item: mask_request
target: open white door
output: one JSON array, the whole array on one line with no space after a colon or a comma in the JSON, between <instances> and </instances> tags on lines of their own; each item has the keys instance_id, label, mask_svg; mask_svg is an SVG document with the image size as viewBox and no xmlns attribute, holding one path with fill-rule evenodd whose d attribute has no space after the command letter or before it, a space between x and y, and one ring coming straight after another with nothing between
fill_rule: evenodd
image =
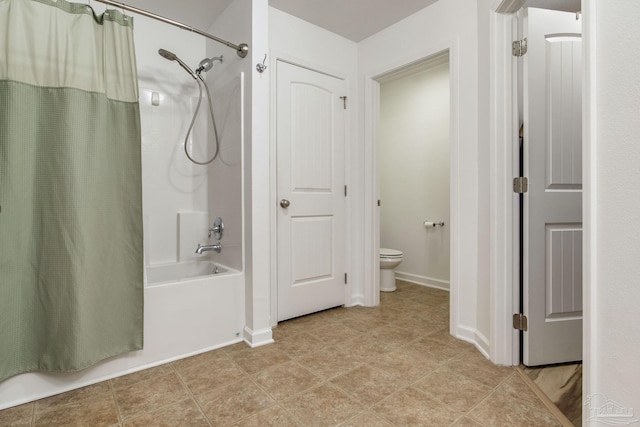
<instances>
[{"instance_id":1,"label":"open white door","mask_svg":"<svg viewBox=\"0 0 640 427\"><path fill-rule=\"evenodd\" d=\"M523 56L524 144L524 173L530 186L524 198L524 314L528 321L528 329L523 335L523 364L533 366L582 360L582 137L581 103L581 22L571 13L529 8L524 22L529 51Z\"/></svg>"},{"instance_id":2,"label":"open white door","mask_svg":"<svg viewBox=\"0 0 640 427\"><path fill-rule=\"evenodd\" d=\"M344 105L345 83L342 79L277 60L277 84L276 105L278 236L278 278L277 319L280 321L345 304L345 231L344 144L345 140Z\"/></svg>"}]
</instances>

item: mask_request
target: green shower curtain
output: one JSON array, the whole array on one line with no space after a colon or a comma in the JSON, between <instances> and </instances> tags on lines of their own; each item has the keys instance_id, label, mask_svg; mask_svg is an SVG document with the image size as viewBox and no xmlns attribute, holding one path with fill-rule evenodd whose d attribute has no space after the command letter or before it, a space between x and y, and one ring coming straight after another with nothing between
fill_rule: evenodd
<instances>
[{"instance_id":1,"label":"green shower curtain","mask_svg":"<svg viewBox=\"0 0 640 427\"><path fill-rule=\"evenodd\" d=\"M133 19L111 9L98 17L86 4L69 3L63 0L0 0L0 380L28 371L73 371L82 369L111 356L142 348L143 334L143 275L140 126L136 67L133 40Z\"/></svg>"}]
</instances>

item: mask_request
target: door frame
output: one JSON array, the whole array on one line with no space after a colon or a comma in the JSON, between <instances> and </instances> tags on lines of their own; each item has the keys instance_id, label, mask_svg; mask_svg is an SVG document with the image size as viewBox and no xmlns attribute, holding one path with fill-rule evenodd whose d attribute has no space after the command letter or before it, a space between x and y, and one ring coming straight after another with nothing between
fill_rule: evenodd
<instances>
[{"instance_id":1,"label":"door frame","mask_svg":"<svg viewBox=\"0 0 640 427\"><path fill-rule=\"evenodd\" d=\"M513 104L517 88L513 80L508 49L514 25L514 14L504 15L497 12L504 0L494 0L491 14L491 64L493 77L491 83L491 160L492 164L491 187L491 256L494 261L491 265L492 281L491 310L492 344L500 358L492 359L496 363L512 365L517 363L519 356L519 341L517 333L507 330L511 322L503 322L514 306L508 300L514 301L511 254L514 247L513 212L510 191L504 183L512 168L512 145L507 143L513 136ZM596 35L597 0L582 0L583 80L583 228L583 361L582 396L590 396L595 389L598 369L594 361L598 339L592 319L596 304L596 281L598 264L596 251L597 239L596 219L597 211L596 179L594 175L597 171L595 154L597 150L596 125L597 98L596 81L597 62ZM586 421L590 415L587 406L583 406L583 417Z\"/></svg>"},{"instance_id":2,"label":"door frame","mask_svg":"<svg viewBox=\"0 0 640 427\"><path fill-rule=\"evenodd\" d=\"M364 188L364 213L363 217L364 235L364 293L361 304L368 306L379 305L379 239L379 213L376 203L378 195L377 174L377 129L379 105L379 86L376 79L391 72L427 59L445 50L449 50L450 72L450 207L451 211L450 282L450 334L472 343L495 364L511 366L519 363L519 333L512 328L512 316L519 307L519 291L513 287L518 280L517 259L513 249L518 247L517 201L510 189L518 154L510 143L518 136L518 117L512 113L517 105L517 79L513 76L515 64L510 48L517 22L514 15L495 12L496 5L490 15L490 208L490 337L484 337L475 330L458 326L462 296L459 292L460 263L459 252L461 246L460 235L459 199L461 195L460 183L460 134L461 124L459 120L459 46L456 40L418 50L410 57L397 62L384 64L364 77Z\"/></svg>"},{"instance_id":3,"label":"door frame","mask_svg":"<svg viewBox=\"0 0 640 427\"><path fill-rule=\"evenodd\" d=\"M518 91L517 60L511 53L511 42L518 37L518 14L521 4L512 13L504 14L496 11L503 1L495 0L490 16L490 64L491 68L490 103L491 107L490 130L490 184L491 198L490 203L491 233L490 237L491 277L491 361L501 365L518 365L520 361L520 334L512 326L512 314L519 312L520 291L519 286L517 250L519 243L519 206L511 187L511 180L518 175L517 164L518 152L513 148L518 136L519 125L518 114ZM590 125L590 115L595 107L592 70L595 69L595 49L591 40L590 28L595 28L595 13L590 0L583 7L583 112L583 237L583 260L588 260L594 238L590 229L592 201L591 192L591 171L595 169L592 165L591 148L593 132ZM583 263L583 394L588 395L590 380L590 300L590 262Z\"/></svg>"},{"instance_id":4,"label":"door frame","mask_svg":"<svg viewBox=\"0 0 640 427\"><path fill-rule=\"evenodd\" d=\"M519 211L518 198L514 196L511 186L512 179L518 175L518 150L513 149L518 137L519 125L517 97L518 93L517 58L512 56L511 43L518 35L518 23L516 14L504 14L492 12L490 18L490 163L490 260L490 292L491 361L501 365L518 365L520 361L520 333L511 326L513 313L519 312L520 291L519 286L519 257L517 249L519 245Z\"/></svg>"},{"instance_id":5,"label":"door frame","mask_svg":"<svg viewBox=\"0 0 640 427\"><path fill-rule=\"evenodd\" d=\"M278 235L277 222L278 218L277 191L277 135L276 131L277 107L277 62L279 61L341 79L345 82L345 91L349 99L353 99L351 84L348 76L329 67L296 57L285 52L270 48L269 53L269 66L272 71L270 75L270 95L269 142L269 149L270 157L269 161L270 179L269 187L270 191L269 200L271 201L269 210L270 236L270 255L269 259L271 275L270 280L270 324L273 328L277 325L278 285ZM353 217L353 197L347 197L345 203L345 215L344 222L345 270L350 277L353 269L352 249L348 243L353 241L354 222ZM353 109L347 111L344 124L345 142L344 159L345 169L344 173L345 185L350 186L350 177L347 168L353 155L351 140L351 116ZM345 286L345 306L352 306L352 284L350 280Z\"/></svg>"},{"instance_id":6,"label":"door frame","mask_svg":"<svg viewBox=\"0 0 640 427\"><path fill-rule=\"evenodd\" d=\"M458 327L461 302L462 297L459 292L460 262L459 249L461 245L459 232L460 228L459 201L461 194L459 139L461 124L459 118L460 56L459 42L456 38L442 43L431 45L415 51L410 57L397 61L383 64L368 74L364 75L364 178L363 189L364 201L363 224L365 232L364 239L364 288L362 304L366 306L374 306L379 304L379 262L380 232L379 209L377 205L378 194L378 142L377 133L379 121L380 97L380 86L378 79L391 73L424 61L448 51L449 55L450 119L450 135L449 139L450 157L450 333L459 338L475 344L486 341L478 337L476 331ZM486 354L486 349L482 345L478 345L479 350Z\"/></svg>"}]
</instances>

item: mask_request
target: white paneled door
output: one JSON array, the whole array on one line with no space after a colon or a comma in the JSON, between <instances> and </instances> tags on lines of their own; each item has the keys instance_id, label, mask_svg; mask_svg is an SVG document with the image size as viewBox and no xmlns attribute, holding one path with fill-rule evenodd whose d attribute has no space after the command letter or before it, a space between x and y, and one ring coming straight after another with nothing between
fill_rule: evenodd
<instances>
[{"instance_id":1,"label":"white paneled door","mask_svg":"<svg viewBox=\"0 0 640 427\"><path fill-rule=\"evenodd\" d=\"M582 141L581 98L581 22L571 13L530 8L524 25L528 40L528 52L523 56L524 76L525 175L529 180L529 188L524 198L524 312L528 320L528 330L524 332L523 353L524 365L534 366L582 360Z\"/></svg>"},{"instance_id":2,"label":"white paneled door","mask_svg":"<svg viewBox=\"0 0 640 427\"><path fill-rule=\"evenodd\" d=\"M345 80L278 60L277 64L276 115L277 173L277 219L278 274L277 320L281 321L344 304L345 298L345 166L344 162L345 122Z\"/></svg>"}]
</instances>

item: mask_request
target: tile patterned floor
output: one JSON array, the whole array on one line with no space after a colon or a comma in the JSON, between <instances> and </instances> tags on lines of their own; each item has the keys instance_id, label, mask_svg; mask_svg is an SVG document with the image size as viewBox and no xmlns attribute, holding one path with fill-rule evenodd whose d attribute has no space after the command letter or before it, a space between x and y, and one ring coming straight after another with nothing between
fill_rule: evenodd
<instances>
[{"instance_id":1,"label":"tile patterned floor","mask_svg":"<svg viewBox=\"0 0 640 427\"><path fill-rule=\"evenodd\" d=\"M453 339L448 332L448 293L400 282L397 292L381 294L381 306L374 308L338 308L281 323L274 331L275 344L254 349L239 344L185 359L0 412L0 426L297 426L553 426L561 425L511 368L494 366L469 344Z\"/></svg>"}]
</instances>

